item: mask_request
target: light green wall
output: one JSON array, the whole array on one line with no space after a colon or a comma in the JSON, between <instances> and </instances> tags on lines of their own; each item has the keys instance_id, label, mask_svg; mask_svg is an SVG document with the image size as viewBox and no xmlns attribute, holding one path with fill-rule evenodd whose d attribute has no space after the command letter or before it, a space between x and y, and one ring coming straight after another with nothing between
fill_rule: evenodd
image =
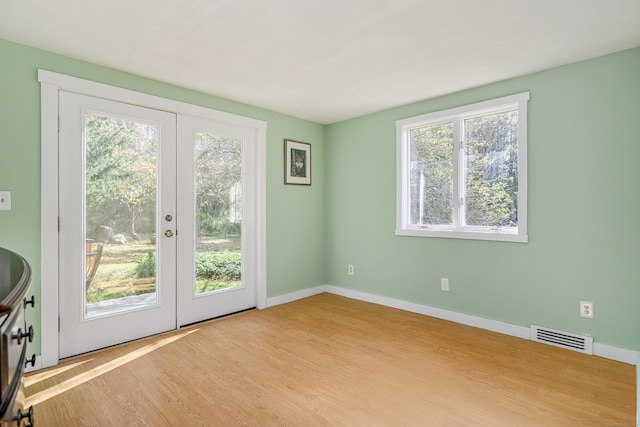
<instances>
[{"instance_id":1,"label":"light green wall","mask_svg":"<svg viewBox=\"0 0 640 427\"><path fill-rule=\"evenodd\" d=\"M597 342L640 351L640 309L640 69L640 49L635 49L377 113L327 127L327 284L418 303L528 327L531 323L572 332L591 334ZM528 127L529 244L395 236L395 120L524 91L530 91ZM578 317L579 300L594 301L594 320ZM451 292L440 292L440 277L449 277ZM355 264L356 275L347 276L348 263Z\"/></svg>"},{"instance_id":2,"label":"light green wall","mask_svg":"<svg viewBox=\"0 0 640 427\"><path fill-rule=\"evenodd\" d=\"M267 121L267 296L281 295L325 283L525 326L532 324L592 335L600 343L640 351L640 335L634 330L640 322L640 312L635 307L640 300L640 198L637 191L640 179L640 48L366 116L326 127L287 116L0 40L0 190L12 190L13 211L0 211L0 245L23 254L34 267L33 291L40 297L40 105L36 69L41 68ZM532 94L529 103L529 244L395 236L395 120L528 90ZM313 186L283 186L283 138L313 143ZM594 301L595 319L578 318L578 303L580 299ZM450 278L451 292L439 291L440 277ZM357 274L348 277L345 266L355 264ZM29 319L38 326L40 316L32 312ZM39 354L39 339L28 349Z\"/></svg>"},{"instance_id":3,"label":"light green wall","mask_svg":"<svg viewBox=\"0 0 640 427\"><path fill-rule=\"evenodd\" d=\"M0 211L0 246L22 254L32 265L34 272L32 291L40 302L40 98L36 72L39 68L181 101L262 120L268 122L267 139L267 280L268 296L278 295L323 284L325 268L324 249L325 226L323 212L325 201L325 163L324 126L235 102L207 95L5 41L0 39L0 190L12 191L12 211ZM312 187L284 186L283 138L312 143L313 183ZM40 324L40 314L29 309L28 320L36 326ZM36 339L28 351L40 354L40 341L36 334Z\"/></svg>"}]
</instances>

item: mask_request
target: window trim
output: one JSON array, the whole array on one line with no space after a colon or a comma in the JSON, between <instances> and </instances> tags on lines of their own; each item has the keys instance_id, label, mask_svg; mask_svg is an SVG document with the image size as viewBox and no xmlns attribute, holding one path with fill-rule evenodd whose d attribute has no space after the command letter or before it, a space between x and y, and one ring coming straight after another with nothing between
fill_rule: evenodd
<instances>
[{"instance_id":1,"label":"window trim","mask_svg":"<svg viewBox=\"0 0 640 427\"><path fill-rule=\"evenodd\" d=\"M402 119L396 121L396 168L397 178L396 201L396 227L395 234L401 236L431 237L515 242L528 243L527 224L527 110L529 96L529 92L520 93L490 100ZM496 230L489 227L435 227L425 228L410 224L410 199L409 195L410 185L409 167L410 163L409 142L409 131L417 127L445 122L451 120L465 119L503 110L510 107L516 107L518 111L518 221L517 227ZM454 174L458 181L461 170L458 164L458 156L454 156ZM457 194L457 185L454 185L454 195Z\"/></svg>"}]
</instances>

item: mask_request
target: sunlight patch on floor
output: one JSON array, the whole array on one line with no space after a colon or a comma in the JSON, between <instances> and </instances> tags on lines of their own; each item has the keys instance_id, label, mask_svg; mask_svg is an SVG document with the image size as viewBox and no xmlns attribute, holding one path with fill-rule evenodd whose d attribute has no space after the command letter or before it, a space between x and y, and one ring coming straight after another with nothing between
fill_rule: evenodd
<instances>
[{"instance_id":1,"label":"sunlight patch on floor","mask_svg":"<svg viewBox=\"0 0 640 427\"><path fill-rule=\"evenodd\" d=\"M39 373L30 374L24 377L24 383L25 387L28 387L50 378L51 378L64 372L94 360L95 359L88 359L72 364L66 365L62 367L52 369L45 372Z\"/></svg>"},{"instance_id":2,"label":"sunlight patch on floor","mask_svg":"<svg viewBox=\"0 0 640 427\"><path fill-rule=\"evenodd\" d=\"M190 334L198 331L200 329L195 329L183 333L165 338L122 356L52 387L46 390L44 390L26 398L25 408L31 405L37 405L53 397L70 390L73 388L122 366L155 350L185 337ZM49 375L48 377L58 374L86 362L81 362L68 368L66 367L56 371L53 375ZM33 380L32 384L38 382ZM45 379L41 378L38 381Z\"/></svg>"}]
</instances>

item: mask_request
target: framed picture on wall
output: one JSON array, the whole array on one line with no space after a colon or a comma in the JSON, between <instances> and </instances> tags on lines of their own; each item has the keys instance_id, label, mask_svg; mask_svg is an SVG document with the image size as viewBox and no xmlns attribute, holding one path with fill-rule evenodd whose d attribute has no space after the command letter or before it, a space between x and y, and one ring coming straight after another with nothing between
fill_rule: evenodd
<instances>
[{"instance_id":1,"label":"framed picture on wall","mask_svg":"<svg viewBox=\"0 0 640 427\"><path fill-rule=\"evenodd\" d=\"M285 139L284 141L285 153L285 184L302 185L311 185L311 145L312 144Z\"/></svg>"}]
</instances>

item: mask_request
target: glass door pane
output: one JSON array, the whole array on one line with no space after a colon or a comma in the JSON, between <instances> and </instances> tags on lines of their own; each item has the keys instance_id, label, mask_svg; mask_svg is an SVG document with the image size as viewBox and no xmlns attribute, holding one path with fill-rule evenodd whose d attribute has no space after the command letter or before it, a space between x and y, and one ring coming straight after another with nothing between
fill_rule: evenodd
<instances>
[{"instance_id":1,"label":"glass door pane","mask_svg":"<svg viewBox=\"0 0 640 427\"><path fill-rule=\"evenodd\" d=\"M203 132L196 132L194 137L195 219L196 228L195 251L195 295L224 290L240 286L242 267L241 237L242 211L242 139L238 138L218 136Z\"/></svg>"},{"instance_id":2,"label":"glass door pane","mask_svg":"<svg viewBox=\"0 0 640 427\"><path fill-rule=\"evenodd\" d=\"M156 233L157 173L159 125L94 112L86 113L84 122L85 148L85 267L86 276L85 297L85 319L143 307L153 306L157 303L156 282Z\"/></svg>"}]
</instances>

